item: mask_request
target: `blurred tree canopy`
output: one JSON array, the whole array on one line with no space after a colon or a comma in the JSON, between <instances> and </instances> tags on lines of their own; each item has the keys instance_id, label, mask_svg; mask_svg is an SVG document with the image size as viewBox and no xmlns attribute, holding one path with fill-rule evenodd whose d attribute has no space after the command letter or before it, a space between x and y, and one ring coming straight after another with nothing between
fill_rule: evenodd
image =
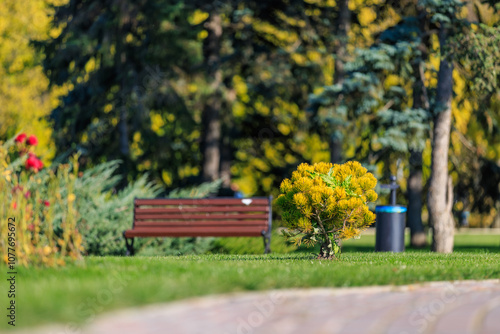
<instances>
[{"instance_id":1,"label":"blurred tree canopy","mask_svg":"<svg viewBox=\"0 0 500 334\"><path fill-rule=\"evenodd\" d=\"M473 143L467 143L463 132L472 129L463 119L474 120L474 124L487 132L481 134L489 138L488 145L493 149L498 143L497 119L499 115L494 96L498 94L498 26L499 18L492 8L478 1L468 3L452 0L415 2L413 7L405 7L406 11L398 24L383 31L369 48L358 48L346 67L348 71L343 83L325 87L323 92L312 96L311 101L317 117L323 117L321 124L328 120L342 124L344 128L366 129L357 136L361 141L354 157L381 166L393 165L396 160L406 162L410 171L407 189L409 216L413 244L413 228L420 230L421 223L412 219L420 215L422 205L417 203L422 192L422 167L432 168L430 175L429 207L442 200L441 208L429 213L442 212L441 216L434 216L434 222L447 221L453 202L453 188L447 189L449 136L452 129L451 160L455 162L451 169L454 180L461 192L466 188L472 191L471 184L481 184L493 177L479 172L479 164L498 166L498 153L489 153L495 159L489 163L484 156L473 156L479 163L471 164L463 161L462 146L474 147ZM495 214L492 204L498 196L498 188L494 186L476 190L484 196L462 196L455 209L460 212L489 203L489 212ZM432 155L432 165L427 159L422 166L422 153L428 156ZM481 107L469 108L476 101L482 101ZM434 132L430 137L428 123L432 124ZM471 95L464 96L466 84ZM453 64L457 64L459 71L453 72ZM489 119L489 125L479 119ZM369 119L364 124L359 122L363 119ZM456 128L455 124L460 124L460 129Z\"/></svg>"},{"instance_id":2,"label":"blurred tree canopy","mask_svg":"<svg viewBox=\"0 0 500 334\"><path fill-rule=\"evenodd\" d=\"M382 179L392 174L399 174L403 191L399 203L421 203L412 209L419 213L414 226L422 226L420 212L427 216L424 198L431 172L432 130L441 55L454 54L449 172L453 180L456 212L469 211L483 214L485 224L491 224L500 211L499 189L490 181L499 179L500 169L498 63L498 8L496 2L475 0L464 4L456 16L468 22L447 40L448 50L440 50L437 32L448 14L430 15L430 7L445 1L321 0L278 0L274 1L124 0L36 0L28 3L5 1L0 4L1 73L4 80L0 87L0 136L7 137L22 129L39 135L48 149L52 139L56 148L47 157L80 151L82 165L90 167L102 162L117 159L124 161L119 172L132 180L145 173L167 187L179 187L222 177L226 191L234 181L246 195L277 194L279 182L302 162L360 160Z\"/></svg>"},{"instance_id":3,"label":"blurred tree canopy","mask_svg":"<svg viewBox=\"0 0 500 334\"><path fill-rule=\"evenodd\" d=\"M49 79L44 75L41 63L43 55L34 51L30 41L58 36L59 30L51 28L51 4L60 4L65 1L55 1L41 0L25 1L5 0L0 2L0 75L2 79L0 83L0 141L11 137L20 132L36 135L39 139L41 148L39 152L46 162L53 158L56 152L52 144L50 126L45 118L58 103L58 96L65 88L49 89Z\"/></svg>"}]
</instances>

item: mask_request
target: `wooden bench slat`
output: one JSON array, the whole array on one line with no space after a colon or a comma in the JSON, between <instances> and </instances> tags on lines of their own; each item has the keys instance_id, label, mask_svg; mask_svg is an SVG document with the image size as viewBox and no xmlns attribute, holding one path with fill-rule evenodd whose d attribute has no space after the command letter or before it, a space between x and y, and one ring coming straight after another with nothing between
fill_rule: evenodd
<instances>
[{"instance_id":1,"label":"wooden bench slat","mask_svg":"<svg viewBox=\"0 0 500 334\"><path fill-rule=\"evenodd\" d=\"M224 219L238 220L245 219L267 219L269 215L265 214L210 214L206 213L192 214L184 214L180 213L178 214L156 214L158 215L150 214L141 214L143 215L136 214L135 219L137 221L141 220L162 219L168 220L170 219L183 220L187 220Z\"/></svg>"},{"instance_id":2,"label":"wooden bench slat","mask_svg":"<svg viewBox=\"0 0 500 334\"><path fill-rule=\"evenodd\" d=\"M147 226L162 228L166 227L185 226L196 228L198 227L211 226L229 227L230 226L262 226L267 227L267 222L263 220L243 221L223 221L213 220L211 221L198 221L194 222L190 221L137 221L134 226L134 228L141 228Z\"/></svg>"},{"instance_id":3,"label":"wooden bench slat","mask_svg":"<svg viewBox=\"0 0 500 334\"><path fill-rule=\"evenodd\" d=\"M242 230L247 231L260 231L267 226L263 224L259 225L252 225L228 226L214 225L200 226L194 228L190 226L182 225L177 225L165 227L166 226L136 226L128 231L135 230L147 230L162 231L167 234L173 231L180 230L186 231L190 230L195 232L190 233L195 233L200 230L209 230L232 231Z\"/></svg>"},{"instance_id":4,"label":"wooden bench slat","mask_svg":"<svg viewBox=\"0 0 500 334\"><path fill-rule=\"evenodd\" d=\"M194 213L202 211L203 212L262 212L269 213L269 206L226 206L204 207L185 207L179 206L175 207L153 208L144 208L139 206L135 208L135 214L152 213L176 213L181 212Z\"/></svg>"},{"instance_id":5,"label":"wooden bench slat","mask_svg":"<svg viewBox=\"0 0 500 334\"><path fill-rule=\"evenodd\" d=\"M147 232L163 233L166 235L180 231L184 232L188 232L192 234L197 234L200 230L205 232L209 231L232 232L244 231L245 232L258 232L260 236L260 232L264 229L262 226L254 225L256 226L208 226L200 227L195 229L185 226L180 226L164 228L148 227L135 227L134 229L128 230L128 232L132 231Z\"/></svg>"},{"instance_id":6,"label":"wooden bench slat","mask_svg":"<svg viewBox=\"0 0 500 334\"><path fill-rule=\"evenodd\" d=\"M140 206L145 205L149 206L162 205L195 205L199 206L228 205L239 205L237 206L246 205L243 199L234 198L220 199L215 198L213 199L135 199L135 206ZM269 205L269 199L265 198L251 198L252 202L247 206Z\"/></svg>"},{"instance_id":7,"label":"wooden bench slat","mask_svg":"<svg viewBox=\"0 0 500 334\"><path fill-rule=\"evenodd\" d=\"M164 231L158 231L154 229L139 229L127 230L124 235L127 237L163 237L167 236L172 237L196 237L211 236L215 237L220 236L261 236L261 231L254 229L243 229L240 227L236 229L220 228L215 229L206 228L194 230L190 229L180 229L173 231L169 231L167 235Z\"/></svg>"}]
</instances>

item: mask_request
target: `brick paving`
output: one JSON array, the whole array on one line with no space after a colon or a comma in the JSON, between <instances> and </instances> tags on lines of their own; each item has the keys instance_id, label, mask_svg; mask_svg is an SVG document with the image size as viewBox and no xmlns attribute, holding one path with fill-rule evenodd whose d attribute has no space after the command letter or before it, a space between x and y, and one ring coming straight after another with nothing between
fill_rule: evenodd
<instances>
[{"instance_id":1,"label":"brick paving","mask_svg":"<svg viewBox=\"0 0 500 334\"><path fill-rule=\"evenodd\" d=\"M351 334L459 334L478 333L485 334L500 334L500 280L478 281L435 282L402 286L389 286L354 288L323 288L279 290L211 296L115 312L102 316L81 331L82 334L155 334L159 333L180 334L251 334L334 333ZM77 333L73 331L52 329L47 334Z\"/></svg>"}]
</instances>

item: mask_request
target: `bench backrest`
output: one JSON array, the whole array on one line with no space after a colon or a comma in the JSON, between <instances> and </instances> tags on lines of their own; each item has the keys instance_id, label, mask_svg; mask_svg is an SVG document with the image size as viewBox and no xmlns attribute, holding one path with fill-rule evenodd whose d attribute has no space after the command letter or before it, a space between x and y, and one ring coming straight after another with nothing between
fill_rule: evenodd
<instances>
[{"instance_id":1,"label":"bench backrest","mask_svg":"<svg viewBox=\"0 0 500 334\"><path fill-rule=\"evenodd\" d=\"M263 231L270 231L272 215L271 203L273 198L249 198L245 199L231 198L185 199L134 199L134 234L146 236L173 236L177 237L188 236L261 236Z\"/></svg>"}]
</instances>

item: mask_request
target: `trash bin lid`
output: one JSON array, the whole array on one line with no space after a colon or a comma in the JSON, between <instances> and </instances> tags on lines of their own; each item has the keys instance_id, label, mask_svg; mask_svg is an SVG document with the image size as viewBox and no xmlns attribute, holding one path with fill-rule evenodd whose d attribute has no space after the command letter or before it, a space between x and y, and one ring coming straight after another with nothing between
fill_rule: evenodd
<instances>
[{"instance_id":1,"label":"trash bin lid","mask_svg":"<svg viewBox=\"0 0 500 334\"><path fill-rule=\"evenodd\" d=\"M407 208L404 206L397 206L399 205L394 206L390 205L385 205L387 206L376 206L376 210L375 208L376 214L377 212L392 213L402 213L407 212Z\"/></svg>"}]
</instances>

